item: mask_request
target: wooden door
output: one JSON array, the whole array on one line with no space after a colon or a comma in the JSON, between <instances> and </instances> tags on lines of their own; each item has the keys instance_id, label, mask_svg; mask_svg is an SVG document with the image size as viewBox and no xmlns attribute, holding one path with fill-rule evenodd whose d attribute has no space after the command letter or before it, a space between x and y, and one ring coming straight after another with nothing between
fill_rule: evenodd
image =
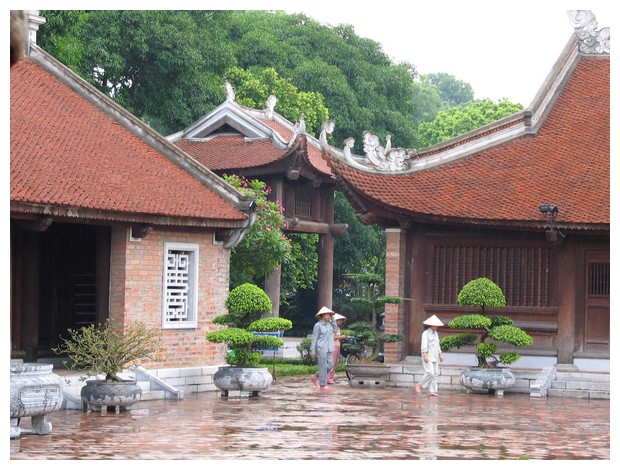
<instances>
[{"instance_id":1,"label":"wooden door","mask_svg":"<svg viewBox=\"0 0 620 470\"><path fill-rule=\"evenodd\" d=\"M588 251L586 255L585 317L584 340L585 352L609 352L610 342L610 257L608 251Z\"/></svg>"}]
</instances>

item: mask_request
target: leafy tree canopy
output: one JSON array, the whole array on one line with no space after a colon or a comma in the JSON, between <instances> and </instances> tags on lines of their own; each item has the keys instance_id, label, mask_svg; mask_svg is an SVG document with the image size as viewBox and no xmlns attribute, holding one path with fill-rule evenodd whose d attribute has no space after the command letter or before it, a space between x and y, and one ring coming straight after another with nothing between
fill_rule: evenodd
<instances>
[{"instance_id":1,"label":"leafy tree canopy","mask_svg":"<svg viewBox=\"0 0 620 470\"><path fill-rule=\"evenodd\" d=\"M429 122L422 122L418 127L418 132L420 140L426 147L449 139L470 131L519 111L523 108L522 105L509 102L505 100L501 100L496 103L489 99L474 101L439 112L433 120Z\"/></svg>"}]
</instances>

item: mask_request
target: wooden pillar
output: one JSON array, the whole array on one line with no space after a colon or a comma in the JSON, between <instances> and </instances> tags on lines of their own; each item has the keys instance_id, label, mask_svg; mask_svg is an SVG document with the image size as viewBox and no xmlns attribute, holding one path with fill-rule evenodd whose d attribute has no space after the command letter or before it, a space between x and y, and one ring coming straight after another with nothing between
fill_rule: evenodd
<instances>
[{"instance_id":1,"label":"wooden pillar","mask_svg":"<svg viewBox=\"0 0 620 470\"><path fill-rule=\"evenodd\" d=\"M329 232L319 236L318 269L318 287L317 310L324 306L332 308L333 281L333 254L334 242L333 235Z\"/></svg>"},{"instance_id":2,"label":"wooden pillar","mask_svg":"<svg viewBox=\"0 0 620 470\"><path fill-rule=\"evenodd\" d=\"M406 292L406 230L399 228L388 228L386 232L386 263L385 286L385 296L407 297ZM398 304L385 304L385 312L384 325L386 334L400 334L404 336L404 341L395 343L386 343L384 347L385 362L398 362L404 358L406 347L405 341L407 337L405 317L410 301L405 301Z\"/></svg>"},{"instance_id":3,"label":"wooden pillar","mask_svg":"<svg viewBox=\"0 0 620 470\"><path fill-rule=\"evenodd\" d=\"M333 235L328 229L327 233L319 235L318 264L318 287L317 310L324 306L331 308L333 297L333 260L334 240ZM320 207L322 208L323 216L322 222L329 224L330 228L334 221L334 192L331 188L327 190L316 191L320 198Z\"/></svg>"},{"instance_id":4,"label":"wooden pillar","mask_svg":"<svg viewBox=\"0 0 620 470\"><path fill-rule=\"evenodd\" d=\"M38 357L39 329L39 295L40 263L40 237L38 232L23 231L25 241L23 254L24 266L23 272L22 307L22 347L25 352L25 360L30 361L36 361Z\"/></svg>"},{"instance_id":5,"label":"wooden pillar","mask_svg":"<svg viewBox=\"0 0 620 470\"><path fill-rule=\"evenodd\" d=\"M272 303L272 311L270 316L275 317L279 317L280 296L281 282L281 266L278 266L272 273L265 278L265 292L269 297Z\"/></svg>"},{"instance_id":6,"label":"wooden pillar","mask_svg":"<svg viewBox=\"0 0 620 470\"><path fill-rule=\"evenodd\" d=\"M557 280L556 288L558 293L558 323L557 346L557 362L561 364L572 364L575 345L576 300L578 289L584 290L581 287L576 285L577 266L576 259L576 245L568 241L556 248L558 259L557 265L558 269L556 278Z\"/></svg>"},{"instance_id":7,"label":"wooden pillar","mask_svg":"<svg viewBox=\"0 0 620 470\"><path fill-rule=\"evenodd\" d=\"M408 355L421 356L421 336L424 329L422 323L426 318L426 314L424 305L427 300L425 297L426 292L427 260L427 246L424 227L417 226L409 239L410 248L411 290L411 296L410 309L408 319L408 336L406 340L408 345Z\"/></svg>"}]
</instances>

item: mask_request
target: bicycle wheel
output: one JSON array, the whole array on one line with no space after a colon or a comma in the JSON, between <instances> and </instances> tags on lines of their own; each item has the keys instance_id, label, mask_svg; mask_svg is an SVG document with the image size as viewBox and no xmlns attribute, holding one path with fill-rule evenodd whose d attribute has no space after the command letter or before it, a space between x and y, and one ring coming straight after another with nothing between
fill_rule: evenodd
<instances>
[{"instance_id":1,"label":"bicycle wheel","mask_svg":"<svg viewBox=\"0 0 620 470\"><path fill-rule=\"evenodd\" d=\"M362 359L360 355L356 353L354 353L349 355L346 359L346 364L353 364L358 363L362 361ZM351 381L352 377L349 372L348 369L345 370L347 378Z\"/></svg>"}]
</instances>

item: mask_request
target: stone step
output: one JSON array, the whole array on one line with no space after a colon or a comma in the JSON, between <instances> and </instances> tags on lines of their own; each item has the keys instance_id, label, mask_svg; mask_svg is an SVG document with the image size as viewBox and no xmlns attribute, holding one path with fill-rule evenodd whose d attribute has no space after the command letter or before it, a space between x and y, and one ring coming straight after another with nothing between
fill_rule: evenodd
<instances>
[{"instance_id":1,"label":"stone step","mask_svg":"<svg viewBox=\"0 0 620 470\"><path fill-rule=\"evenodd\" d=\"M604 373L573 371L564 371L558 370L555 379L548 390L548 396L567 397L574 397L598 399L610 399L610 374Z\"/></svg>"},{"instance_id":2,"label":"stone step","mask_svg":"<svg viewBox=\"0 0 620 470\"><path fill-rule=\"evenodd\" d=\"M570 372L556 371L556 380L566 381L585 382L603 382L610 383L610 374L606 373L586 372Z\"/></svg>"},{"instance_id":3,"label":"stone step","mask_svg":"<svg viewBox=\"0 0 620 470\"><path fill-rule=\"evenodd\" d=\"M565 389L557 389L551 388L547 390L547 395L551 397L562 397L577 398L600 399L610 399L610 391L587 390Z\"/></svg>"}]
</instances>

